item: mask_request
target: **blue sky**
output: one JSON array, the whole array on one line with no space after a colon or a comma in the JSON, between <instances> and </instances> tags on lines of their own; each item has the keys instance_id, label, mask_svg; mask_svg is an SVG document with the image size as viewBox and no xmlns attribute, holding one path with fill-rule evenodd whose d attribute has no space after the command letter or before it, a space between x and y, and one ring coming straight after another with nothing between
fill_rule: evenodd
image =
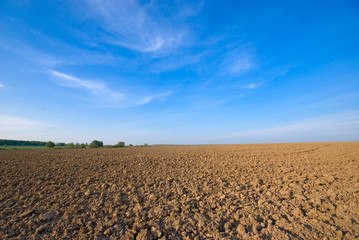
<instances>
[{"instance_id":1,"label":"blue sky","mask_svg":"<svg viewBox=\"0 0 359 240\"><path fill-rule=\"evenodd\" d=\"M97 138L110 145L124 140L127 144L207 144L326 141L359 141L359 5L357 1L133 1L88 0L80 1L5 1L0 1L0 138L65 142L89 142Z\"/></svg>"}]
</instances>

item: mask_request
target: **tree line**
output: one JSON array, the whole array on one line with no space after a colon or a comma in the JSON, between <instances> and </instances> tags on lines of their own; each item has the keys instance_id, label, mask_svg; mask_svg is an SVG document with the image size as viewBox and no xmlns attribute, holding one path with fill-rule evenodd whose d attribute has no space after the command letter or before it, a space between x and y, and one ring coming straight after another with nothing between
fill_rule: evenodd
<instances>
[{"instance_id":1,"label":"tree line","mask_svg":"<svg viewBox=\"0 0 359 240\"><path fill-rule=\"evenodd\" d=\"M0 139L0 146L45 146L49 148L98 148L102 147L111 148L117 148L126 147L125 142L121 141L114 145L104 145L102 141L94 140L89 144L87 143L72 143L74 142L69 143L57 142L57 143L50 141L46 142L38 141L32 141L14 140L10 140ZM146 142L145 144L140 146L148 147L149 146ZM129 147L133 146L132 144L128 144Z\"/></svg>"},{"instance_id":2,"label":"tree line","mask_svg":"<svg viewBox=\"0 0 359 240\"><path fill-rule=\"evenodd\" d=\"M16 140L12 140L0 139L0 146L45 146L46 144L46 142L38 141L28 141Z\"/></svg>"},{"instance_id":3,"label":"tree line","mask_svg":"<svg viewBox=\"0 0 359 240\"><path fill-rule=\"evenodd\" d=\"M89 144L87 143L78 143L74 144L73 142L63 145L63 147L70 148L97 148L104 147L104 146L104 145L102 141L94 140ZM105 146L106 147L125 147L125 143L123 142L118 142L118 144L114 145L109 145ZM50 148L53 148L58 145L51 141L47 141L49 142L46 142L46 146Z\"/></svg>"}]
</instances>

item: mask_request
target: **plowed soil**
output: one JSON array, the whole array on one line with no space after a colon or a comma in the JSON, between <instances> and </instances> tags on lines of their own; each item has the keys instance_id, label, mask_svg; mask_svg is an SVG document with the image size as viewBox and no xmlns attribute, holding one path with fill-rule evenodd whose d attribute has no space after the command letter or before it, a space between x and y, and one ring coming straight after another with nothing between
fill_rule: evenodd
<instances>
[{"instance_id":1,"label":"plowed soil","mask_svg":"<svg viewBox=\"0 0 359 240\"><path fill-rule=\"evenodd\" d=\"M342 143L255 144L251 145L173 146L131 147L116 149L77 149L0 151L0 239L7 239L350 239L359 238L359 142Z\"/></svg>"}]
</instances>

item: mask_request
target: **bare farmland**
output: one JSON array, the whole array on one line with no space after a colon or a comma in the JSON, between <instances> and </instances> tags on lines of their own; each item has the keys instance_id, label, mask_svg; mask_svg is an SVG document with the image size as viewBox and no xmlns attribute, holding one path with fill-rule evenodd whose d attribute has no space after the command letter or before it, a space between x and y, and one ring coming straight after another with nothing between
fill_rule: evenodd
<instances>
[{"instance_id":1,"label":"bare farmland","mask_svg":"<svg viewBox=\"0 0 359 240\"><path fill-rule=\"evenodd\" d=\"M326 239L353 239L359 237L359 142L345 143L319 143L273 144L195 146L175 146L133 147L118 149L76 149L0 151L0 239L7 239Z\"/></svg>"}]
</instances>

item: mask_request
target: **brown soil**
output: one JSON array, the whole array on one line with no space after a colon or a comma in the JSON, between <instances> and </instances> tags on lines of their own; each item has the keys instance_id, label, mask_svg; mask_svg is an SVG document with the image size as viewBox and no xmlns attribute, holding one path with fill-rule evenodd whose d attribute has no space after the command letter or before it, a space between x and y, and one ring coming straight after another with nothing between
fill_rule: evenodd
<instances>
[{"instance_id":1,"label":"brown soil","mask_svg":"<svg viewBox=\"0 0 359 240\"><path fill-rule=\"evenodd\" d=\"M155 146L146 148L134 147L114 149L32 150L0 151L0 239L7 239L350 239L359 238L359 142L345 143L318 143L194 146Z\"/></svg>"}]
</instances>

